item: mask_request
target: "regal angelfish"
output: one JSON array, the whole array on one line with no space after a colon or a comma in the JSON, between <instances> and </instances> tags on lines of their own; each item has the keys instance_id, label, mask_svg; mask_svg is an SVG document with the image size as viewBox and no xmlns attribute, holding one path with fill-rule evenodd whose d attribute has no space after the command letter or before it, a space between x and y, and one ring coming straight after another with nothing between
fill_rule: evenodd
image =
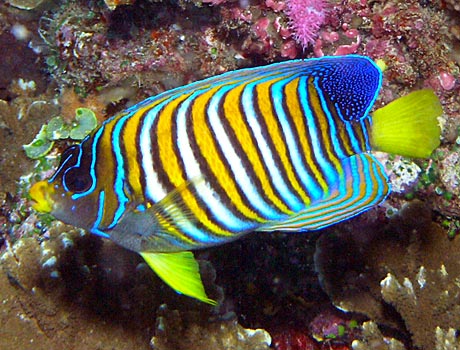
<instances>
[{"instance_id":1,"label":"regal angelfish","mask_svg":"<svg viewBox=\"0 0 460 350\"><path fill-rule=\"evenodd\" d=\"M60 166L50 180L36 183L30 191L36 210L49 212L59 220L83 228L141 254L157 274L176 291L210 303L202 285L197 264L190 250L222 244L254 231L303 231L319 229L354 216L382 202L390 191L383 167L369 151L373 149L415 157L427 157L438 146L440 133L436 118L442 113L439 101L431 90L421 90L396 100L369 116L382 84L382 72L374 62L366 57L353 55L291 61L230 72L166 92L150 98L107 120L79 145L72 146L63 153Z\"/></svg>"}]
</instances>

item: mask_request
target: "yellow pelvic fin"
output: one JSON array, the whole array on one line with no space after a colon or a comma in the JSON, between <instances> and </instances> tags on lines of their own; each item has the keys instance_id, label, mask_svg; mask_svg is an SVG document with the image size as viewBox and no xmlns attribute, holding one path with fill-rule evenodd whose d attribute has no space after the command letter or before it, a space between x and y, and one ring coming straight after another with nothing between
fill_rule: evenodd
<instances>
[{"instance_id":1,"label":"yellow pelvic fin","mask_svg":"<svg viewBox=\"0 0 460 350\"><path fill-rule=\"evenodd\" d=\"M192 252L186 251L181 252L163 253L141 252L140 254L148 264L162 280L177 292L191 297L212 305L217 305L216 301L208 298L204 289L199 271L199 267L197 262L194 257Z\"/></svg>"},{"instance_id":2,"label":"yellow pelvic fin","mask_svg":"<svg viewBox=\"0 0 460 350\"><path fill-rule=\"evenodd\" d=\"M441 131L437 119L443 112L439 99L431 89L424 89L413 92L394 101L374 112L372 118L371 145L373 149L389 153L411 157L424 158L429 156L435 148L439 147L440 141L440 135Z\"/></svg>"},{"instance_id":3,"label":"yellow pelvic fin","mask_svg":"<svg viewBox=\"0 0 460 350\"><path fill-rule=\"evenodd\" d=\"M54 190L52 186L46 181L39 181L33 185L30 189L29 194L31 198L34 202L32 206L36 211L46 213L50 213L53 208L53 201L50 196Z\"/></svg>"}]
</instances>

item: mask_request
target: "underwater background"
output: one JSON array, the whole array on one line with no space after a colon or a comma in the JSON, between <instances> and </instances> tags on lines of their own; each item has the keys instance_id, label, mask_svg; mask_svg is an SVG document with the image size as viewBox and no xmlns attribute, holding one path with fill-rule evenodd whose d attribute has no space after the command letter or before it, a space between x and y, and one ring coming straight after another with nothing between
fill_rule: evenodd
<instances>
[{"instance_id":1,"label":"underwater background","mask_svg":"<svg viewBox=\"0 0 460 350\"><path fill-rule=\"evenodd\" d=\"M460 314L460 79L460 5L457 0L410 0L406 1L330 0L151 1L145 0L99 1L3 0L0 4L0 262L0 349L158 349L162 350L203 349L460 349ZM354 53L385 63L383 86L375 108L417 89L432 88L439 97L443 106L441 146L427 159L417 160L377 153L391 181L392 193L383 204L362 215L326 229L302 234L256 233L219 247L195 252L207 292L220 303L213 307L179 295L162 282L138 255L31 209L28 191L32 183L49 177L58 165L60 155L66 147L80 141L103 120L145 98L182 85L231 70L287 60Z\"/></svg>"}]
</instances>

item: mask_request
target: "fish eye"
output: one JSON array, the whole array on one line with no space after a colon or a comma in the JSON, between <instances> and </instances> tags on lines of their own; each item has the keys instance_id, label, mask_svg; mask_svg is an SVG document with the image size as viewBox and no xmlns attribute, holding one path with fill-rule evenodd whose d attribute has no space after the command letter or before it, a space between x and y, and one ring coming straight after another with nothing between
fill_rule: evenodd
<instances>
[{"instance_id":1,"label":"fish eye","mask_svg":"<svg viewBox=\"0 0 460 350\"><path fill-rule=\"evenodd\" d=\"M69 169L64 173L62 181L64 186L65 186L66 190L76 193L81 193L87 191L91 187L92 183L91 176L80 169L80 168L75 167L70 169Z\"/></svg>"}]
</instances>

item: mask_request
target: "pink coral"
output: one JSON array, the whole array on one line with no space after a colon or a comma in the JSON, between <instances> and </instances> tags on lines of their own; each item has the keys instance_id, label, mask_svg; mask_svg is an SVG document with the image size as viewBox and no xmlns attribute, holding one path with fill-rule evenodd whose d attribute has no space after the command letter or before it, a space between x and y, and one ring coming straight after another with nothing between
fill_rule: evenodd
<instances>
[{"instance_id":1,"label":"pink coral","mask_svg":"<svg viewBox=\"0 0 460 350\"><path fill-rule=\"evenodd\" d=\"M326 15L326 0L287 0L286 3L287 7L285 11L289 18L289 23L291 28L294 32L294 39L305 49L309 44L313 44L318 33L318 31L325 21Z\"/></svg>"}]
</instances>

